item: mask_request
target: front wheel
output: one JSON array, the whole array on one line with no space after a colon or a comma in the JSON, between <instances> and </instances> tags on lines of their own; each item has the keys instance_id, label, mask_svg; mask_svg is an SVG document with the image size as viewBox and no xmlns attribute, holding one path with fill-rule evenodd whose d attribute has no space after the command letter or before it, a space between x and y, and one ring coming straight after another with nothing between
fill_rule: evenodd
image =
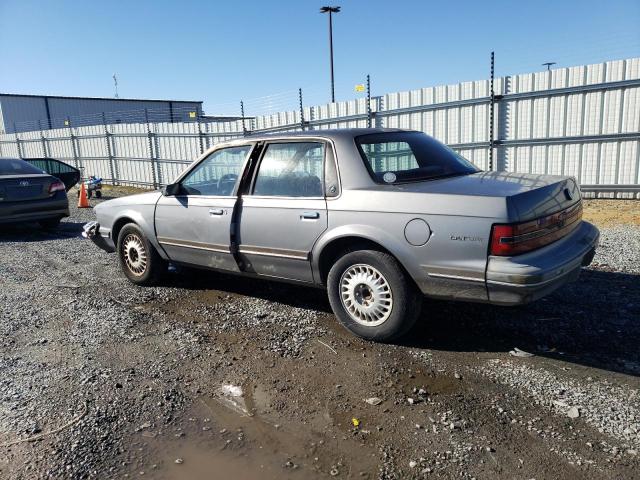
<instances>
[{"instance_id":1,"label":"front wheel","mask_svg":"<svg viewBox=\"0 0 640 480\"><path fill-rule=\"evenodd\" d=\"M119 233L117 243L118 261L126 277L133 283L140 285L156 285L167 269L167 262L161 257L153 246L148 240L138 225L130 223L122 228Z\"/></svg>"},{"instance_id":2,"label":"front wheel","mask_svg":"<svg viewBox=\"0 0 640 480\"><path fill-rule=\"evenodd\" d=\"M349 330L362 338L379 341L390 341L403 335L413 326L420 313L422 299L415 286L394 257L387 253L373 250L359 250L347 253L337 260L330 270L327 281L329 300L334 312L343 325Z\"/></svg>"}]
</instances>

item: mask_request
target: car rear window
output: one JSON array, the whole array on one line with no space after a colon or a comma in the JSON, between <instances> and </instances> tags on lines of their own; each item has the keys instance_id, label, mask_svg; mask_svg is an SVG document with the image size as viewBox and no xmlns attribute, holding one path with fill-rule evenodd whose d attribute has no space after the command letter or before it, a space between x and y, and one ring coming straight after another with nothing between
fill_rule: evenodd
<instances>
[{"instance_id":1,"label":"car rear window","mask_svg":"<svg viewBox=\"0 0 640 480\"><path fill-rule=\"evenodd\" d=\"M383 184L392 184L433 179L451 176L471 174L480 171L474 165L445 145L420 132L386 132L359 136L355 140L362 157L373 180Z\"/></svg>"},{"instance_id":2,"label":"car rear window","mask_svg":"<svg viewBox=\"0 0 640 480\"><path fill-rule=\"evenodd\" d=\"M16 159L0 159L0 175L12 175L35 174L41 174L46 173L41 170L30 164L22 160Z\"/></svg>"}]
</instances>

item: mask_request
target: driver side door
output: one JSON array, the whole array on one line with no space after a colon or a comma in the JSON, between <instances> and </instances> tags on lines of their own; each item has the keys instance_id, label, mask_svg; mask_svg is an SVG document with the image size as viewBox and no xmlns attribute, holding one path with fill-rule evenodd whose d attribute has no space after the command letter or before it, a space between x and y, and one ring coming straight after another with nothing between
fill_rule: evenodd
<instances>
[{"instance_id":1,"label":"driver side door","mask_svg":"<svg viewBox=\"0 0 640 480\"><path fill-rule=\"evenodd\" d=\"M253 145L243 145L216 150L200 162L179 180L178 194L171 196L162 196L156 205L155 220L156 233L158 241L169 257L174 262L224 270L238 271L238 266L231 252L230 245L232 219L237 200L237 184Z\"/></svg>"}]
</instances>

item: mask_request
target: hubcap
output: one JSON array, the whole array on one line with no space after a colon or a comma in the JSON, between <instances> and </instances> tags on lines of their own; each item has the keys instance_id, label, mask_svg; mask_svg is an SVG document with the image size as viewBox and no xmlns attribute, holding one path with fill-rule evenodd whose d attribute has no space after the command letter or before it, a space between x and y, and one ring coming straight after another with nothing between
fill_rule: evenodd
<instances>
[{"instance_id":1,"label":"hubcap","mask_svg":"<svg viewBox=\"0 0 640 480\"><path fill-rule=\"evenodd\" d=\"M136 235L130 234L125 237L123 242L122 251L125 265L126 265L129 271L135 275L140 276L145 273L147 265L147 255L143 241Z\"/></svg>"},{"instance_id":2,"label":"hubcap","mask_svg":"<svg viewBox=\"0 0 640 480\"><path fill-rule=\"evenodd\" d=\"M344 307L354 321L365 326L376 326L385 322L390 316L393 305L393 297L391 289L385 277L374 267L364 264L358 264L352 266L343 273L340 282L340 296Z\"/></svg>"}]
</instances>

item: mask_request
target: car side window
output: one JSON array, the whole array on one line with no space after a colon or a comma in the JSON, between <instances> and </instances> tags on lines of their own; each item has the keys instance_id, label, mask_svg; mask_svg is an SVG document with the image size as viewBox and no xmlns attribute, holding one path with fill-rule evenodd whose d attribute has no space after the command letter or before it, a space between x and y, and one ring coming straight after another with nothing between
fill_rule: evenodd
<instances>
[{"instance_id":1,"label":"car side window","mask_svg":"<svg viewBox=\"0 0 640 480\"><path fill-rule=\"evenodd\" d=\"M249 144L244 146L234 147L218 150L213 152L188 174L180 183L182 193L188 195L219 196L228 196L232 195L234 187L241 172L242 167L251 147Z\"/></svg>"},{"instance_id":2,"label":"car side window","mask_svg":"<svg viewBox=\"0 0 640 480\"><path fill-rule=\"evenodd\" d=\"M291 142L289 143L274 143L268 144L258 169L253 194L263 196L308 197L323 197L323 179L324 173L323 168L325 144L317 142Z\"/></svg>"}]
</instances>

